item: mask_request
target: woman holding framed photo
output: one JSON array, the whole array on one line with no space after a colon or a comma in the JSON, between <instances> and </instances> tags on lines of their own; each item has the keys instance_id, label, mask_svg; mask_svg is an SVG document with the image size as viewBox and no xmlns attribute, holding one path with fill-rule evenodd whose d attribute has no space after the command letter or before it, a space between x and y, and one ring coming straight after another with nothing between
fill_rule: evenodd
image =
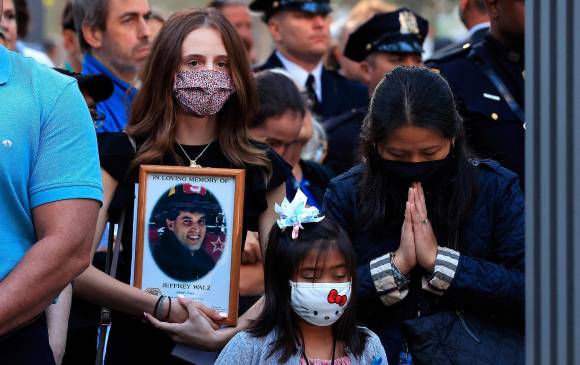
<instances>
[{"instance_id":1,"label":"woman holding framed photo","mask_svg":"<svg viewBox=\"0 0 580 365\"><path fill-rule=\"evenodd\" d=\"M143 322L143 313L149 313L164 321L173 322L195 322L196 332L180 340L206 348L215 348L225 343L234 331L216 333L211 327L220 319L219 314L200 305L188 304L189 314L181 301L173 300L173 305L160 308L157 296L142 291L127 284L130 278L134 188L141 165L159 165L246 169L243 218L243 231L258 231L262 246L276 218L273 207L276 201L281 201L285 194L284 182L291 173L287 164L265 145L249 140L246 127L255 112L257 103L256 88L242 42L233 27L215 9L182 11L172 16L158 34L149 59L142 72L142 86L134 101L126 133L107 133L99 135L99 142L105 199L101 212L97 232L101 234L106 221L117 222L124 210L127 219L123 233L123 250L116 280L91 266L75 281L75 294L94 303L108 306L122 313L114 313L114 323L107 352L107 364L126 363L171 363L175 360L169 355L174 343L162 332Z\"/></svg>"}]
</instances>

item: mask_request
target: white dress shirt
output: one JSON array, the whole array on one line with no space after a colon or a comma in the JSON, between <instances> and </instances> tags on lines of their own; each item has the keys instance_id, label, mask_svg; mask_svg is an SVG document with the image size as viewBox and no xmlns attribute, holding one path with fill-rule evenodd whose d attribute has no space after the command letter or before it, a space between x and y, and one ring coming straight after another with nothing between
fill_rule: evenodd
<instances>
[{"instance_id":1,"label":"white dress shirt","mask_svg":"<svg viewBox=\"0 0 580 365\"><path fill-rule=\"evenodd\" d=\"M316 66L314 70L310 73L291 61L285 57L278 51L276 51L276 55L280 60L286 70L291 76L298 85L301 91L304 91L306 86L306 82L309 75L312 74L314 78L314 89L319 102L322 102L322 91L321 78L323 66L322 61Z\"/></svg>"},{"instance_id":2,"label":"white dress shirt","mask_svg":"<svg viewBox=\"0 0 580 365\"><path fill-rule=\"evenodd\" d=\"M490 22L485 22L474 25L472 28L471 28L468 30L469 36L473 36L476 32L484 28L489 28L490 26Z\"/></svg>"}]
</instances>

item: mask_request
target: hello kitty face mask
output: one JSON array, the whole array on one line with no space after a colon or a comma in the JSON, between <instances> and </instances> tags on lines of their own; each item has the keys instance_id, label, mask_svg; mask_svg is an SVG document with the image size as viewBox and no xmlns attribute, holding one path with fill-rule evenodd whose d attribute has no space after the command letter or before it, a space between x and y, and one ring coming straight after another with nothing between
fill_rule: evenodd
<instances>
[{"instance_id":1,"label":"hello kitty face mask","mask_svg":"<svg viewBox=\"0 0 580 365\"><path fill-rule=\"evenodd\" d=\"M296 282L290 281L291 291L291 306L295 313L307 322L317 326L329 326L335 323L342 315L347 307L350 300L351 290L351 282L337 283L326 283Z\"/></svg>"}]
</instances>

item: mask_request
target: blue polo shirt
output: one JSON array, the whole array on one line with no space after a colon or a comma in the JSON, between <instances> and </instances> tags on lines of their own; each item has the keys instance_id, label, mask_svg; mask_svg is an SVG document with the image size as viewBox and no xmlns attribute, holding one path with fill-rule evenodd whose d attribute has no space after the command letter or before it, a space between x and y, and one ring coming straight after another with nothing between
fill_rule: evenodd
<instances>
[{"instance_id":1,"label":"blue polo shirt","mask_svg":"<svg viewBox=\"0 0 580 365\"><path fill-rule=\"evenodd\" d=\"M128 118L131 105L138 90L126 82L118 78L108 69L94 57L89 54L85 54L83 64L83 74L104 74L112 80L114 85L114 90L112 96L108 99L97 104L97 111L103 113L105 118L96 128L97 132L119 132L123 130L128 122Z\"/></svg>"},{"instance_id":2,"label":"blue polo shirt","mask_svg":"<svg viewBox=\"0 0 580 365\"><path fill-rule=\"evenodd\" d=\"M0 45L0 238L0 281L5 278L37 240L32 217L32 210L40 205L66 199L85 199L102 200L102 189L95 130L85 102L74 79L64 76L30 59L17 55Z\"/></svg>"}]
</instances>

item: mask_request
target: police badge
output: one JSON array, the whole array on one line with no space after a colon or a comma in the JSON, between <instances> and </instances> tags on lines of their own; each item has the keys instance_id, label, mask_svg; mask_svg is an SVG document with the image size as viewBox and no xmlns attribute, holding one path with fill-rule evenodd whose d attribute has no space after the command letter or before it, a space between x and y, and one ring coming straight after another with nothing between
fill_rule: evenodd
<instances>
[{"instance_id":1,"label":"police badge","mask_svg":"<svg viewBox=\"0 0 580 365\"><path fill-rule=\"evenodd\" d=\"M415 15L409 11L403 11L399 13L400 33L403 34L420 34L419 29Z\"/></svg>"}]
</instances>

